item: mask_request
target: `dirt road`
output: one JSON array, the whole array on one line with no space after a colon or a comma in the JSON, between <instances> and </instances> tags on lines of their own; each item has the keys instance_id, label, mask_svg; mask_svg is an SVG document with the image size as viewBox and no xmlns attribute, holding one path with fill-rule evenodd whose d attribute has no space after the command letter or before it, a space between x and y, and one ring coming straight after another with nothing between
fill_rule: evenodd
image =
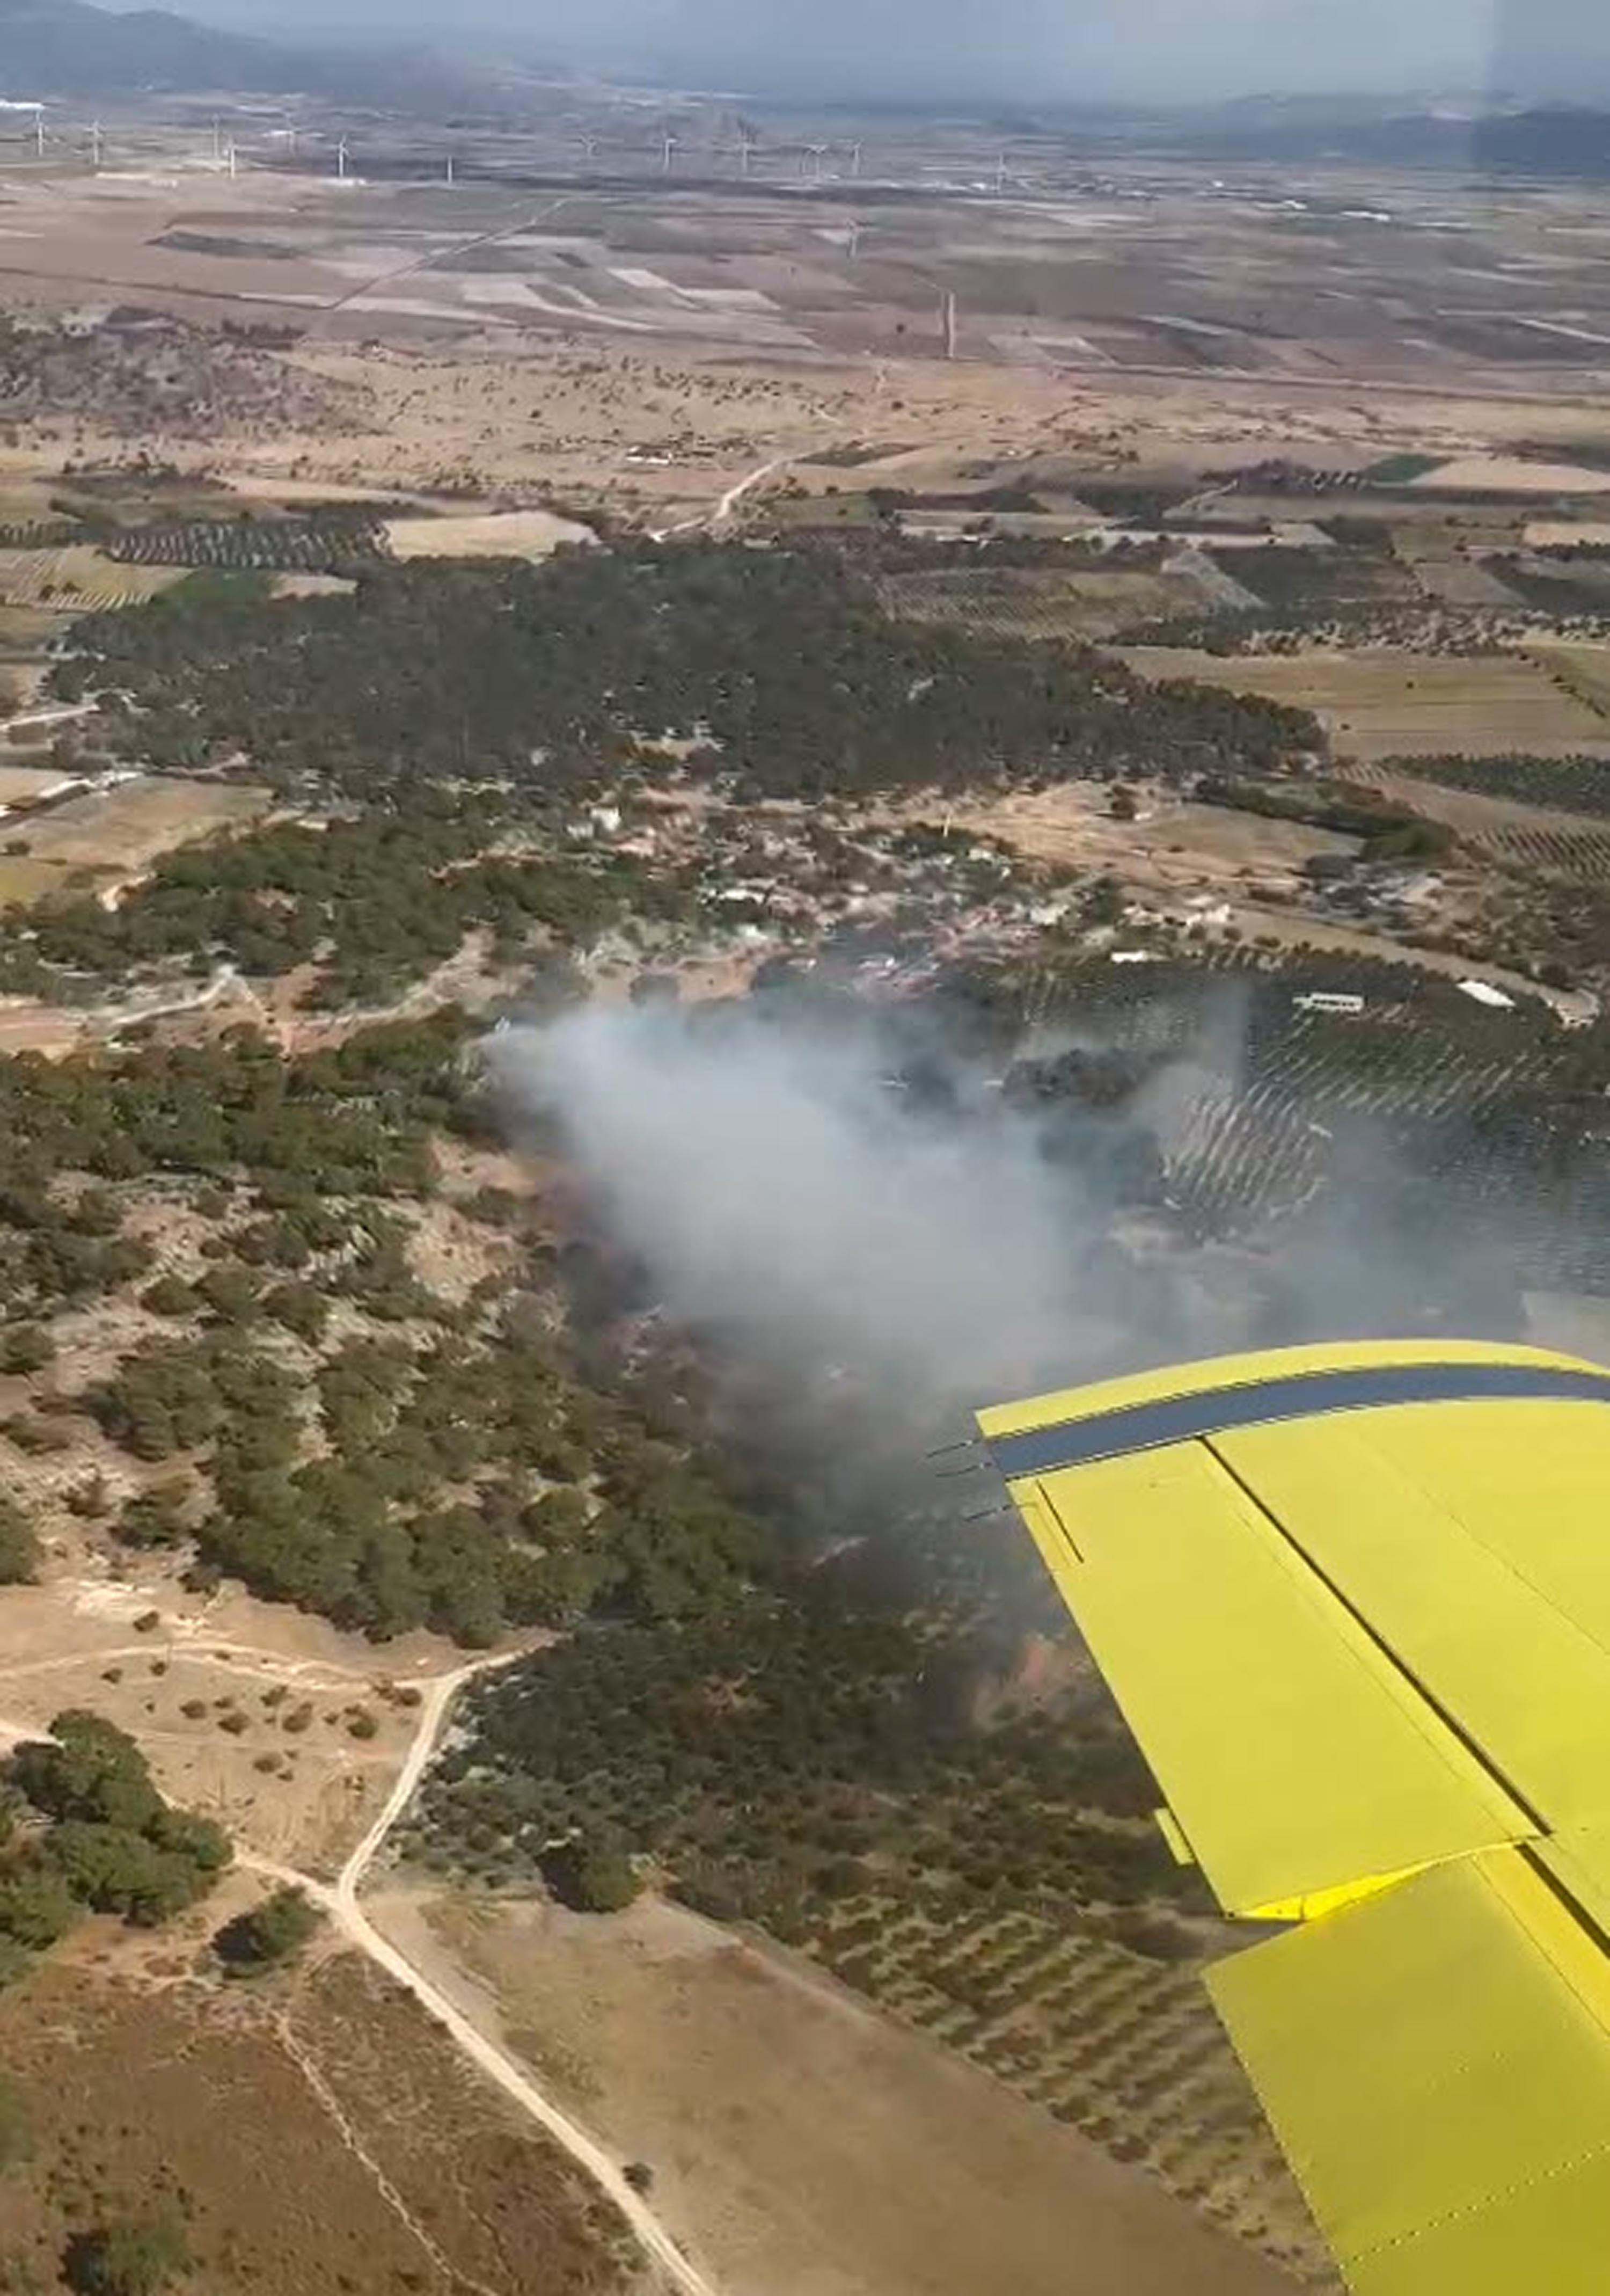
<instances>
[{"instance_id":1,"label":"dirt road","mask_svg":"<svg viewBox=\"0 0 1610 2296\"><path fill-rule=\"evenodd\" d=\"M641 2195L626 2181L619 2164L576 2122L540 2089L529 2076L467 2019L431 1980L368 1922L358 1898L364 1878L408 1803L434 1751L457 1692L475 1676L514 1662L524 1652L470 1662L419 1685L424 1693L415 1738L383 1809L347 1861L333 1888L296 1871L243 1852L238 1862L282 1883L301 1888L322 1906L351 1942L409 1991L449 2033L472 2062L547 2132L594 2180L628 2223L642 2247L684 2296L719 2296L716 2288L691 2261Z\"/></svg>"},{"instance_id":2,"label":"dirt road","mask_svg":"<svg viewBox=\"0 0 1610 2296\"><path fill-rule=\"evenodd\" d=\"M334 1885L247 1850L237 1849L236 1864L284 1886L297 1887L322 1907L343 1935L418 2000L475 2064L539 2125L596 2183L627 2222L641 2245L682 2296L720 2296L720 2292L692 2263L642 2196L628 2184L618 2163L582 2127L552 2101L529 2076L465 2017L432 1981L370 1923L358 1899L363 1880L409 1802L436 1749L456 1693L477 1675L513 1663L527 1653L518 1652L472 1661L419 1683L422 1696L415 1734L383 1809L347 1858ZM0 1747L41 1735L38 1725L0 1718ZM286 1673L285 1660L263 1652L264 1672ZM217 1644L241 1657L249 1656L241 1645Z\"/></svg>"}]
</instances>

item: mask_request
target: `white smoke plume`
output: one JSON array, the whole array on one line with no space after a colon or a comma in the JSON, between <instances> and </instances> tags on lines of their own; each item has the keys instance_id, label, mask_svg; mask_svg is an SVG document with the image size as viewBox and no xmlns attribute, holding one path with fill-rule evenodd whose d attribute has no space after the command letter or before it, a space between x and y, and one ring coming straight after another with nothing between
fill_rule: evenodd
<instances>
[{"instance_id":1,"label":"white smoke plume","mask_svg":"<svg viewBox=\"0 0 1610 2296\"><path fill-rule=\"evenodd\" d=\"M1044 1160L1034 1120L1005 1111L985 1078L947 1071L963 1103L926 1118L889 1075L890 1052L873 1029L838 1025L832 1034L743 1007L703 1016L675 1007L592 1005L539 1029L505 1031L495 1042L494 1062L516 1102L555 1125L608 1229L647 1266L662 1300L682 1321L719 1327L767 1354L855 1374L921 1401L951 1398L978 1404L1103 1367L1124 1349L1122 1316L1080 1267L1106 1224L1075 1175Z\"/></svg>"}]
</instances>

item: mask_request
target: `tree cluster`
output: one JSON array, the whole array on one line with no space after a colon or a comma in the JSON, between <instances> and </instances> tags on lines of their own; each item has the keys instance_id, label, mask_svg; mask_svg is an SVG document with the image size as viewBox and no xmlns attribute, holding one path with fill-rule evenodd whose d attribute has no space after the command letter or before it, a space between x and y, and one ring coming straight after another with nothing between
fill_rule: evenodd
<instances>
[{"instance_id":1,"label":"tree cluster","mask_svg":"<svg viewBox=\"0 0 1610 2296\"><path fill-rule=\"evenodd\" d=\"M3 1767L7 1800L0 1806L0 1965L6 1976L21 1974L29 1954L53 1945L88 1910L119 1914L135 1926L156 1926L204 1896L231 1857L229 1838L212 1820L165 1803L135 1742L109 1721L86 1710L69 1710L54 1718L50 1739L20 1744Z\"/></svg>"},{"instance_id":2,"label":"tree cluster","mask_svg":"<svg viewBox=\"0 0 1610 2296\"><path fill-rule=\"evenodd\" d=\"M806 794L1017 775L1195 771L1238 763L1268 766L1324 740L1309 715L1209 688L1153 686L1093 654L893 622L836 554L820 551L644 544L561 554L544 567L398 567L365 575L354 595L260 603L176 595L76 625L77 651L54 674L63 697L111 686L128 700L113 735L128 752L178 767L243 754L281 775L330 777L355 792L496 775L540 787L593 776L666 731L706 736L723 768L757 793Z\"/></svg>"}]
</instances>

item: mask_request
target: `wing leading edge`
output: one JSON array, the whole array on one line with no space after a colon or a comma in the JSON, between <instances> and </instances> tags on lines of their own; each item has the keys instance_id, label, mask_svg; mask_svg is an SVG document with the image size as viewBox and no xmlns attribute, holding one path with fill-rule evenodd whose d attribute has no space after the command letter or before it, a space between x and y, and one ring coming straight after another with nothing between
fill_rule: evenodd
<instances>
[{"instance_id":1,"label":"wing leading edge","mask_svg":"<svg viewBox=\"0 0 1610 2296\"><path fill-rule=\"evenodd\" d=\"M1340 1347L1235 1358L981 1413L980 1426L1017 1506L1169 1798L1164 1824L1177 1853L1196 1858L1227 1912L1300 1925L1213 1970L1209 1988L1351 2285L1363 2296L1492 2296L1526 2277L1560 2296L1610 2287L1610 1372L1537 1351L1468 1345Z\"/></svg>"}]
</instances>

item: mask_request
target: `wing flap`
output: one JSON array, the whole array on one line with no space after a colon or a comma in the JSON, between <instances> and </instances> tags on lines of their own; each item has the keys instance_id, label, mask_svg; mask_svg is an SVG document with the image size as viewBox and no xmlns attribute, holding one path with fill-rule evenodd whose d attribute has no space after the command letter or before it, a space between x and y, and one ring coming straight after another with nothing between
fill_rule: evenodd
<instances>
[{"instance_id":1,"label":"wing flap","mask_svg":"<svg viewBox=\"0 0 1610 2296\"><path fill-rule=\"evenodd\" d=\"M1211 1445L1279 1521L1284 1534L1320 1570L1516 1794L1551 1828L1579 1824L1604 1808L1610 1775L1610 1652L1584 1614L1588 1591L1610 1592L1610 1546L1598 1530L1610 1475L1610 1410L1578 1403L1532 1402L1520 1420L1476 1406L1384 1410L1325 1422L1246 1429L1213 1436ZM1568 1591L1549 1552L1565 1532L1575 1571Z\"/></svg>"},{"instance_id":2,"label":"wing flap","mask_svg":"<svg viewBox=\"0 0 1610 2296\"><path fill-rule=\"evenodd\" d=\"M1447 1858L1528 1836L1534 1824L1459 1740L1208 1449L1196 1443L1079 1467L1011 1488L1057 1582L1161 1782L1176 1821L1223 1905L1246 1915L1290 1910Z\"/></svg>"},{"instance_id":3,"label":"wing flap","mask_svg":"<svg viewBox=\"0 0 1610 2296\"><path fill-rule=\"evenodd\" d=\"M1527 1851L1504 1850L1434 1868L1386 1893L1214 1965L1208 1986L1317 2218L1357 2296L1499 2296L1529 2285L1557 2296L1601 2296L1607 2279L1606 2226L1610 2201L1610 1977L1599 1940Z\"/></svg>"}]
</instances>

